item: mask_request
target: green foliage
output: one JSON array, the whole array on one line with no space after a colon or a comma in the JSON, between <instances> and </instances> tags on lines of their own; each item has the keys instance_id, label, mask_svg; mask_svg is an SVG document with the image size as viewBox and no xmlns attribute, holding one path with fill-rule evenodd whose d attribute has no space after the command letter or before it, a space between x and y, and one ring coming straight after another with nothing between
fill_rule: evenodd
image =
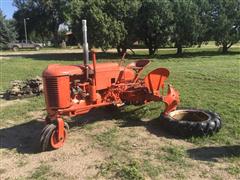
<instances>
[{"instance_id":1,"label":"green foliage","mask_svg":"<svg viewBox=\"0 0 240 180\"><path fill-rule=\"evenodd\" d=\"M46 176L50 171L50 169L51 171L50 166L42 164L43 165L41 165L37 168L36 169L31 176L30 179L45 180L47 180L47 176Z\"/></svg>"},{"instance_id":2,"label":"green foliage","mask_svg":"<svg viewBox=\"0 0 240 180\"><path fill-rule=\"evenodd\" d=\"M143 180L144 178L143 174L142 173L142 168L140 162L133 160L129 160L131 161L127 163L121 162L117 160L111 160L110 162L103 164L101 164L100 168L99 166L101 175L105 176L109 176L110 172L114 174L114 177L119 177L120 179L127 180ZM113 178L112 176L111 179Z\"/></svg>"},{"instance_id":3,"label":"green foliage","mask_svg":"<svg viewBox=\"0 0 240 180\"><path fill-rule=\"evenodd\" d=\"M19 39L23 39L25 37L24 34L24 30L23 19L25 18L29 18L29 20L27 20L27 28L30 38L31 36L36 39L40 39L43 41L52 37L55 44L56 45L59 43L58 30L60 24L64 23L68 9L68 0L34 0L36 1L28 0L14 0L14 4L18 9L14 14L14 18L17 22L16 26L19 34Z\"/></svg>"},{"instance_id":4,"label":"green foliage","mask_svg":"<svg viewBox=\"0 0 240 180\"><path fill-rule=\"evenodd\" d=\"M174 19L173 31L171 39L175 44L178 50L177 53L180 54L182 53L182 48L183 46L188 47L198 43L199 38L202 26L201 25L201 20L199 15L201 7L197 5L195 0L173 0L172 3L173 7Z\"/></svg>"},{"instance_id":5,"label":"green foliage","mask_svg":"<svg viewBox=\"0 0 240 180\"><path fill-rule=\"evenodd\" d=\"M120 42L124 40L126 34L126 30L124 28L124 23L110 15L108 11L110 4L114 2L110 1L110 2L95 0L91 0L93 1L88 1L84 3L81 1L72 1L71 8L72 8L72 12L70 16L71 18L72 29L74 33L81 42L82 38L82 33L81 29L82 25L81 20L86 18L88 29L88 40L90 48L94 46L94 47L101 48L105 50L112 47L116 47ZM77 6L78 11L74 10Z\"/></svg>"},{"instance_id":6,"label":"green foliage","mask_svg":"<svg viewBox=\"0 0 240 180\"><path fill-rule=\"evenodd\" d=\"M116 1L108 0L35 0L14 0L14 4L19 9L14 13L14 17L17 23L16 27L19 34L19 39L25 38L24 33L23 18L30 18L27 22L27 28L29 36L33 40L44 41L53 38L55 45L59 44L63 36L59 37L58 29L60 24L68 24L78 42L82 42L81 20L86 18L88 26L88 38L90 47L102 48L104 50L111 48L116 47L119 53L124 53L127 49L132 47L134 42L142 40L149 50L150 55L155 54L158 48L174 44L177 49L177 53L181 55L183 47L189 47L195 45L200 45L204 42L214 39L217 45L223 46L223 52L227 52L230 47L240 39L240 4L239 0L168 0L161 1L157 0L120 0Z\"/></svg>"},{"instance_id":7,"label":"green foliage","mask_svg":"<svg viewBox=\"0 0 240 180\"><path fill-rule=\"evenodd\" d=\"M210 1L211 7L211 21L209 25L211 29L211 31L213 38L216 42L216 45L221 45L223 48L221 52L226 53L229 48L240 40L240 1L238 0L212 0Z\"/></svg>"},{"instance_id":8,"label":"green foliage","mask_svg":"<svg viewBox=\"0 0 240 180\"><path fill-rule=\"evenodd\" d=\"M103 145L105 147L109 148L113 147L113 149L116 143L113 143L116 141L117 129L118 128L113 128L108 130L107 131L96 135L95 138L99 144Z\"/></svg>"},{"instance_id":9,"label":"green foliage","mask_svg":"<svg viewBox=\"0 0 240 180\"><path fill-rule=\"evenodd\" d=\"M127 51L126 50L126 49L131 48L134 42L138 40L138 37L136 32L137 30L137 21L138 11L141 6L141 4L140 0L130 0L132 1L126 0L114 1L108 0L107 7L106 5L106 10L110 16L119 21L123 22L124 28L125 29L123 29L126 33L124 37L117 46L118 53L121 54Z\"/></svg>"},{"instance_id":10,"label":"green foliage","mask_svg":"<svg viewBox=\"0 0 240 180\"><path fill-rule=\"evenodd\" d=\"M162 159L166 161L169 161L173 163L176 163L184 165L185 163L184 158L186 155L186 154L185 150L181 147L175 147L172 145L173 146L163 147L162 150L167 154L158 156Z\"/></svg>"},{"instance_id":11,"label":"green foliage","mask_svg":"<svg viewBox=\"0 0 240 180\"><path fill-rule=\"evenodd\" d=\"M138 26L139 30L138 30L140 38L144 41L149 50L149 54L151 55L155 54L156 50L160 47L164 47L168 41L171 30L171 26L173 18L173 14L171 10L171 5L169 0L160 1L158 0L144 0L138 14Z\"/></svg>"},{"instance_id":12,"label":"green foliage","mask_svg":"<svg viewBox=\"0 0 240 180\"><path fill-rule=\"evenodd\" d=\"M4 15L3 14L1 10L0 11L0 49L2 49L6 47L9 42L10 44L10 42L15 40L17 36L16 33L14 26L14 24L15 22L11 20L6 20Z\"/></svg>"},{"instance_id":13,"label":"green foliage","mask_svg":"<svg viewBox=\"0 0 240 180\"><path fill-rule=\"evenodd\" d=\"M232 165L233 166L228 167L227 170L230 174L235 175L240 177L239 174L240 176L240 167Z\"/></svg>"},{"instance_id":14,"label":"green foliage","mask_svg":"<svg viewBox=\"0 0 240 180\"><path fill-rule=\"evenodd\" d=\"M137 161L133 161L128 164L122 167L118 174L118 176L122 178L122 179L129 180L143 180L144 178L144 177L141 172L140 165Z\"/></svg>"}]
</instances>

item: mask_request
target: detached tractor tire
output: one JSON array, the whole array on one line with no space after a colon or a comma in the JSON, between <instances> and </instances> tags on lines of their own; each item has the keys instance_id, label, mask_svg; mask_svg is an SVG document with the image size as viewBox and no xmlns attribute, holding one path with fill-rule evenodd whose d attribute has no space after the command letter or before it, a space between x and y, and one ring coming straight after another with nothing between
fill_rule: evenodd
<instances>
[{"instance_id":1,"label":"detached tractor tire","mask_svg":"<svg viewBox=\"0 0 240 180\"><path fill-rule=\"evenodd\" d=\"M40 136L40 145L41 151L48 151L60 148L61 147L62 147L67 137L67 132L68 134L69 127L67 123L65 123L64 128L64 137L63 139L59 141L57 138L57 126L54 124L47 124L43 129Z\"/></svg>"},{"instance_id":2,"label":"detached tractor tire","mask_svg":"<svg viewBox=\"0 0 240 180\"><path fill-rule=\"evenodd\" d=\"M222 125L221 119L219 115L217 113L205 110L193 109L179 109L181 110L176 110L171 112L167 115L161 114L160 117L161 122L165 130L169 131L170 133L180 137L193 137L213 135L213 134L218 132L220 129Z\"/></svg>"}]
</instances>

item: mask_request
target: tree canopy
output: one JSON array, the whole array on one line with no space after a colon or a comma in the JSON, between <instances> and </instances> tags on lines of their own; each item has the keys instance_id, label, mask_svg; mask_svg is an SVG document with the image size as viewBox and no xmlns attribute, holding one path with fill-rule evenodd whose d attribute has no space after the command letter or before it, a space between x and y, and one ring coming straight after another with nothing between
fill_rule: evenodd
<instances>
[{"instance_id":1,"label":"tree canopy","mask_svg":"<svg viewBox=\"0 0 240 180\"><path fill-rule=\"evenodd\" d=\"M40 36L43 41L45 36L49 37L53 36L54 43L56 46L59 42L58 35L58 31L59 25L65 22L66 16L68 10L67 6L69 1L67 0L14 0L14 4L18 9L13 16L15 20L16 18L17 24L17 31L18 31L20 35L19 39L23 39L24 35L24 29L23 22L24 18L28 18L27 24L30 24L27 26L28 32L29 34L34 33Z\"/></svg>"},{"instance_id":2,"label":"tree canopy","mask_svg":"<svg viewBox=\"0 0 240 180\"><path fill-rule=\"evenodd\" d=\"M229 48L235 43L237 43L240 39L240 1L238 0L212 0L211 2L210 0L211 8L211 23L209 23L209 24L214 41L215 39L216 45L221 45L223 49L222 50L223 53L226 53Z\"/></svg>"},{"instance_id":3,"label":"tree canopy","mask_svg":"<svg viewBox=\"0 0 240 180\"><path fill-rule=\"evenodd\" d=\"M210 40L215 40L217 46L222 46L223 52L226 52L232 45L240 40L240 0L143 0L51 0L14 0L14 5L18 8L14 15L16 22L16 29L19 35L19 39L25 39L23 20L29 18L27 24L28 36L44 41L46 39L52 39L55 45L59 45L60 39L59 34L64 38L64 33L59 33L59 29L59 25L63 24L67 24L74 35L78 42L82 42L82 19L86 19L88 26L88 38L90 47L102 48L104 50L111 48L117 48L118 52L122 53L133 46L133 43L140 40L146 45L151 55L155 53L158 48L168 45L175 46L178 54L182 54L182 48L201 44Z\"/></svg>"},{"instance_id":4,"label":"tree canopy","mask_svg":"<svg viewBox=\"0 0 240 180\"><path fill-rule=\"evenodd\" d=\"M174 42L177 49L177 53L180 54L182 53L182 46L186 47L191 46L197 44L199 38L198 37L200 36L201 22L199 14L199 9L200 9L197 5L194 0L174 0L172 1L174 18L173 23L174 21L172 37L171 38L172 42Z\"/></svg>"},{"instance_id":5,"label":"tree canopy","mask_svg":"<svg viewBox=\"0 0 240 180\"><path fill-rule=\"evenodd\" d=\"M14 28L14 24L15 22L11 20L6 20L6 19L1 10L0 11L0 49L4 48L6 47L9 42L10 44L10 42L15 40L17 36L17 34Z\"/></svg>"},{"instance_id":6,"label":"tree canopy","mask_svg":"<svg viewBox=\"0 0 240 180\"><path fill-rule=\"evenodd\" d=\"M165 1L153 0L144 0L138 14L138 30L139 36L145 43L149 50L150 55L154 54L159 47L163 47L168 41L170 37L171 29L173 21L173 14L171 10L171 6L170 1L166 0Z\"/></svg>"}]
</instances>

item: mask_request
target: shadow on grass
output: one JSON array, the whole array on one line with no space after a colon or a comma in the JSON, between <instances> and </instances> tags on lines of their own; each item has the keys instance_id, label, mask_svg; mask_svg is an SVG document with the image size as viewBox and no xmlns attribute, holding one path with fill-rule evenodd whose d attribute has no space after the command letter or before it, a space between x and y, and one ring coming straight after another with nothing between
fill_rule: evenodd
<instances>
[{"instance_id":1,"label":"shadow on grass","mask_svg":"<svg viewBox=\"0 0 240 180\"><path fill-rule=\"evenodd\" d=\"M1 138L0 145L0 149L16 149L17 152L30 154L39 152L40 149L39 144L39 136L41 131L44 126L43 120L42 120L36 119L38 120L32 120L26 123L21 124L17 125L7 128L0 129L0 140Z\"/></svg>"},{"instance_id":2,"label":"shadow on grass","mask_svg":"<svg viewBox=\"0 0 240 180\"><path fill-rule=\"evenodd\" d=\"M80 126L81 128L85 124L89 124L101 121L111 120L113 119L118 120L118 126L121 128L141 126L146 128L146 130L155 135L159 137L165 137L170 139L174 139L179 138L172 135L162 128L161 123L161 119L157 118L149 120L145 120L138 117L138 116L134 113L145 106L141 106L131 111L125 112L118 108L111 106L103 107L91 110L90 112L84 115L76 117L69 121L68 121L70 128L70 133L76 131L80 131L79 128L74 128ZM10 149L8 150L16 149L17 152L22 153L30 154L39 153L40 149L39 142L40 134L45 124L43 119L35 119L28 122L7 128L0 129L0 149ZM190 157L197 160L212 161L216 161L216 158L223 157L240 157L240 145L234 146L210 147L205 147L193 149L190 149L187 151Z\"/></svg>"},{"instance_id":3,"label":"shadow on grass","mask_svg":"<svg viewBox=\"0 0 240 180\"><path fill-rule=\"evenodd\" d=\"M191 149L187 150L187 152L192 159L206 161L210 161L217 162L218 160L218 158L233 157L240 157L240 145L232 145L234 146L229 146L211 147L203 147Z\"/></svg>"},{"instance_id":4,"label":"shadow on grass","mask_svg":"<svg viewBox=\"0 0 240 180\"><path fill-rule=\"evenodd\" d=\"M129 54L125 57L128 59L146 59L150 58L163 59L169 59L186 58L190 58L199 57L206 58L215 56L226 55L239 55L240 53L240 52L235 51L231 51L226 54L222 54L221 52L215 51L208 51L200 50L193 52L188 52L190 51L185 52L181 55L179 55L167 52L167 53L163 51L159 50L159 53L153 56L151 56L137 52L135 53L137 54ZM52 60L65 61L82 61L83 57L83 53L40 53L38 54L21 54L13 55L15 54L9 55L3 55L3 57L17 57L30 58L34 60L39 60L48 61ZM113 52L98 52L97 55L97 59L112 60L120 60L121 58L117 53Z\"/></svg>"},{"instance_id":5,"label":"shadow on grass","mask_svg":"<svg viewBox=\"0 0 240 180\"><path fill-rule=\"evenodd\" d=\"M161 120L159 117L152 119L147 119L147 120L137 117L134 114L135 112L144 107L145 106L140 106L140 107L128 112L118 112L115 116L115 118L120 120L119 126L122 128L131 127L141 126L145 127L147 131L159 137L164 137L172 139L173 138L179 138L175 136L168 133L162 126ZM157 109L155 108L150 109L152 110ZM156 108L158 109L158 107Z\"/></svg>"},{"instance_id":6,"label":"shadow on grass","mask_svg":"<svg viewBox=\"0 0 240 180\"><path fill-rule=\"evenodd\" d=\"M0 149L10 149L8 150L16 149L17 152L22 153L29 154L40 153L40 147L39 142L40 138L40 134L45 124L43 119L35 119L25 123L6 128L0 129ZM68 121L71 131L80 131L79 128L74 127L84 127L83 124L89 124L97 122L104 120L110 120L115 119L119 120L119 127L141 126L145 126L148 131L158 136L163 136L171 138L172 137L163 131L160 126L159 119L154 119L146 122L133 116L130 120L128 114L130 114L134 111L128 113L124 112L117 108L109 106L110 107L104 107L91 110L90 112L84 115L76 117L69 121ZM136 111L137 109L133 110Z\"/></svg>"}]
</instances>

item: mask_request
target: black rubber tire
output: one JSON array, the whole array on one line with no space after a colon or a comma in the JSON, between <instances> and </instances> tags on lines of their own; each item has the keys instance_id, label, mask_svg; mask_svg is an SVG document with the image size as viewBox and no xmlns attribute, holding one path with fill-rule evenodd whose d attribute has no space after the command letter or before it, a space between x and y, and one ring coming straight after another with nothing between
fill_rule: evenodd
<instances>
[{"instance_id":1,"label":"black rubber tire","mask_svg":"<svg viewBox=\"0 0 240 180\"><path fill-rule=\"evenodd\" d=\"M222 126L221 118L220 117L217 113L206 110L194 109L183 109L181 110L192 111L200 111L205 113L209 116L207 120L201 121L194 121L176 120L169 115L164 115L163 112L160 116L160 118L163 128L173 134L180 137L192 137L205 136L212 135L220 130ZM180 110L175 110L178 111Z\"/></svg>"},{"instance_id":2,"label":"black rubber tire","mask_svg":"<svg viewBox=\"0 0 240 180\"><path fill-rule=\"evenodd\" d=\"M53 150L55 149L51 146L50 139L53 132L57 127L55 124L51 123L52 124L47 124L43 129L41 132L40 137L40 150L43 151L48 151ZM69 130L69 125L65 122L63 123L65 124L64 127L66 132L70 131Z\"/></svg>"}]
</instances>

